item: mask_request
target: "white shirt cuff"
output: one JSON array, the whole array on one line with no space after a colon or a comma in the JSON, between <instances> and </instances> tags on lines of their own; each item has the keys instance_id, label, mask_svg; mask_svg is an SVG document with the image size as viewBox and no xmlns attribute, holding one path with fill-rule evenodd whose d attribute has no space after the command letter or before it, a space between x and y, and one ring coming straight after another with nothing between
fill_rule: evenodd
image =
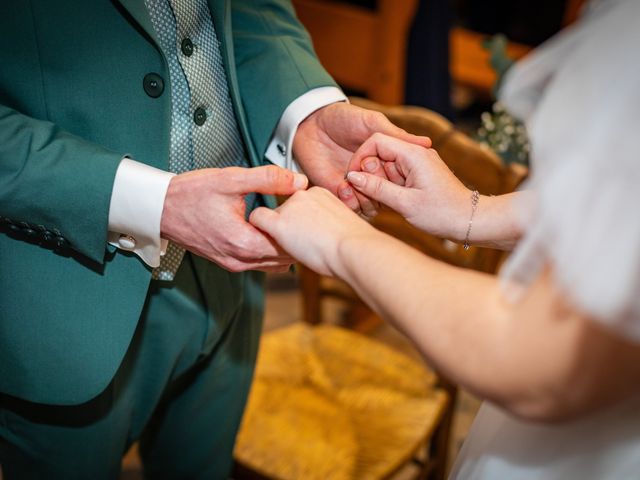
<instances>
[{"instance_id":1,"label":"white shirt cuff","mask_svg":"<svg viewBox=\"0 0 640 480\"><path fill-rule=\"evenodd\" d=\"M160 257L165 253L168 241L160 238L160 226L164 203L170 180L175 174L170 173L124 157L117 170L114 182L109 213L108 228L108 242L121 249L134 252L147 264L152 267L157 267L160 263Z\"/></svg>"},{"instance_id":2,"label":"white shirt cuff","mask_svg":"<svg viewBox=\"0 0 640 480\"><path fill-rule=\"evenodd\" d=\"M292 102L285 110L278 124L265 154L266 158L274 164L297 172L301 171L298 164L292 156L292 147L294 138L300 123L317 110L332 103L348 101L344 93L336 87L328 86L313 89L302 95Z\"/></svg>"}]
</instances>

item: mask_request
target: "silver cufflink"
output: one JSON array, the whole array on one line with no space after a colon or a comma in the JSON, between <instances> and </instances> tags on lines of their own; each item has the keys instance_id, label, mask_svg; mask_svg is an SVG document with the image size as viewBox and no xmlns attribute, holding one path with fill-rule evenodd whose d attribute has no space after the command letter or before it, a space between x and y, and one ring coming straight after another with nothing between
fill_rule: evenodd
<instances>
[{"instance_id":1,"label":"silver cufflink","mask_svg":"<svg viewBox=\"0 0 640 480\"><path fill-rule=\"evenodd\" d=\"M136 239L129 235L127 235L121 234L118 240L118 244L119 244L121 248L129 250L134 249L136 245Z\"/></svg>"}]
</instances>

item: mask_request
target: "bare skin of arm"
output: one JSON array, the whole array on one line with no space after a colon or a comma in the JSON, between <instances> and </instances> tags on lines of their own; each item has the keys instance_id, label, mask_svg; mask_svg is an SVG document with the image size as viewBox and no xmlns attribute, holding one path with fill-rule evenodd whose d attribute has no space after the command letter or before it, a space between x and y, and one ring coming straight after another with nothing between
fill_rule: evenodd
<instances>
[{"instance_id":1,"label":"bare skin of arm","mask_svg":"<svg viewBox=\"0 0 640 480\"><path fill-rule=\"evenodd\" d=\"M344 238L339 244L334 268L337 275L352 285L365 301L412 339L428 361L457 383L482 397L493 401L517 416L533 420L552 421L575 418L632 394L640 384L640 346L630 344L607 331L569 305L556 290L550 269L540 276L521 301L511 304L502 297L495 277L453 267L434 260L379 232L370 235ZM403 285L391 292L389 285Z\"/></svg>"},{"instance_id":2,"label":"bare skin of arm","mask_svg":"<svg viewBox=\"0 0 640 480\"><path fill-rule=\"evenodd\" d=\"M495 277L450 266L427 257L403 243L376 230L352 212L323 188L313 188L296 194L276 211L261 209L254 211L250 220L258 228L268 233L291 255L320 273L340 277L353 286L364 300L413 340L428 361L455 382L484 398L493 401L516 416L535 421L554 422L576 418L625 398L636 392L640 383L640 346L629 343L605 329L570 305L556 288L550 267L540 276L521 301L512 304L503 298ZM508 219L504 228L513 242L521 234ZM372 198L385 202L382 195L371 194ZM487 219L487 225L493 222L500 224L501 219Z\"/></svg>"}]
</instances>

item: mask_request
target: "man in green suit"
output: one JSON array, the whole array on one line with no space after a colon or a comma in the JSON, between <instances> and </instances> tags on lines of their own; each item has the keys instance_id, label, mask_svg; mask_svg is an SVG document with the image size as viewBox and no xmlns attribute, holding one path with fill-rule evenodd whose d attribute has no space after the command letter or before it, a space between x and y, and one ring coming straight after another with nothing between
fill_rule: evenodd
<instances>
[{"instance_id":1,"label":"man in green suit","mask_svg":"<svg viewBox=\"0 0 640 480\"><path fill-rule=\"evenodd\" d=\"M247 210L258 204L274 205L271 194L289 194L306 186L307 178L292 172L300 168L313 183L327 187L363 215L374 216L376 205L352 192L342 178L352 152L375 131L411 138L380 115L350 106L317 61L308 38L287 0L190 0L2 0L0 6L0 462L5 478L117 478L122 455L137 439L149 478L225 478L230 470L233 444L251 381L261 325L263 271L286 271L292 259L245 221Z\"/></svg>"}]
</instances>

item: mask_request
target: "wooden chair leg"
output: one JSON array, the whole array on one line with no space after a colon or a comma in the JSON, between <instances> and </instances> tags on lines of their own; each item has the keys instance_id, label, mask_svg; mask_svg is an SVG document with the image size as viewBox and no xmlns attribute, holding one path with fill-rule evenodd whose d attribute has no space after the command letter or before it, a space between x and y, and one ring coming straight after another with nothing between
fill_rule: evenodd
<instances>
[{"instance_id":1,"label":"wooden chair leg","mask_svg":"<svg viewBox=\"0 0 640 480\"><path fill-rule=\"evenodd\" d=\"M304 322L314 325L321 323L321 277L311 270L301 265L298 265L299 276L301 288L303 307L303 318Z\"/></svg>"},{"instance_id":2,"label":"wooden chair leg","mask_svg":"<svg viewBox=\"0 0 640 480\"><path fill-rule=\"evenodd\" d=\"M429 449L428 454L432 464L432 468L427 472L424 478L428 480L445 480L447 477L447 469L449 456L451 432L457 397L457 392L450 392L450 400L441 422L437 428L428 447Z\"/></svg>"},{"instance_id":3,"label":"wooden chair leg","mask_svg":"<svg viewBox=\"0 0 640 480\"><path fill-rule=\"evenodd\" d=\"M248 467L234 460L233 468L230 479L235 480L269 480L269 478L262 475Z\"/></svg>"}]
</instances>

